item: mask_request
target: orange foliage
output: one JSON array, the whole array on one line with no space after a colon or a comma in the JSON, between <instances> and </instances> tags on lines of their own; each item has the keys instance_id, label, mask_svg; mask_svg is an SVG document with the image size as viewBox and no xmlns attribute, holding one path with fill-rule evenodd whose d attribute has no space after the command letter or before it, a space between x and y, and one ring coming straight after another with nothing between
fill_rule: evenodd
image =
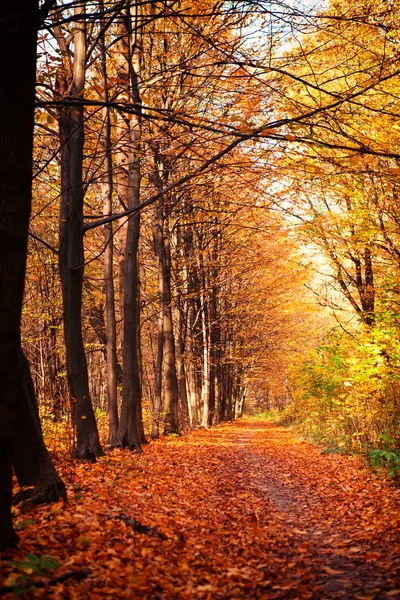
<instances>
[{"instance_id":1,"label":"orange foliage","mask_svg":"<svg viewBox=\"0 0 400 600\"><path fill-rule=\"evenodd\" d=\"M46 581L46 577L33 571L22 562L29 552L38 556L49 555L62 565L49 576L53 584L42 588L30 587L28 598L81 599L102 600L106 598L189 599L257 598L262 599L355 598L362 600L400 596L400 491L370 474L356 458L339 455L321 455L320 450L297 438L288 431L265 422L244 420L180 437L168 437L144 447L144 454L139 456L123 451L113 451L93 465L63 463L59 466L69 490L69 504L37 507L20 505L14 509L21 541L19 550L8 554L2 564L3 586L18 581L23 574L31 581Z\"/></svg>"}]
</instances>

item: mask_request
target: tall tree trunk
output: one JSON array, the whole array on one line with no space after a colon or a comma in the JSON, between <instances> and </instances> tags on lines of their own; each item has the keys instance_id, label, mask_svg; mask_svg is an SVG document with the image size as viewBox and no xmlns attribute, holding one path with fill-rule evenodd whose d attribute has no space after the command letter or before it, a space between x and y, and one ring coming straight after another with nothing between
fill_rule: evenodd
<instances>
[{"instance_id":1,"label":"tall tree trunk","mask_svg":"<svg viewBox=\"0 0 400 600\"><path fill-rule=\"evenodd\" d=\"M212 356L213 374L212 382L213 388L213 398L214 402L212 420L212 425L217 425L220 420L221 392L221 337L220 314L221 310L220 301L220 261L221 245L220 226L217 219L214 226L213 239L213 249L211 277L211 291L212 295L210 304L211 308L211 341L212 347L211 352Z\"/></svg>"},{"instance_id":2,"label":"tall tree trunk","mask_svg":"<svg viewBox=\"0 0 400 600\"><path fill-rule=\"evenodd\" d=\"M112 443L113 447L127 447L141 452L141 444L142 432L140 371L138 346L139 336L139 287L138 254L140 223L139 212L129 217L127 227L123 271L123 296L124 300L123 311L123 384L121 414L117 433ZM141 101L139 91L140 65L142 51L141 38L141 27L142 23L141 6L135 3L125 10L125 24L128 16L128 23L127 32L128 48L131 52L129 61L132 99L137 114L133 116L129 124L129 135L130 143L127 208L133 208L139 204L141 175L140 168L140 146L141 128L139 115L141 108ZM133 32L131 39L130 34L131 28Z\"/></svg>"},{"instance_id":3,"label":"tall tree trunk","mask_svg":"<svg viewBox=\"0 0 400 600\"><path fill-rule=\"evenodd\" d=\"M28 230L31 202L32 158L36 65L36 38L38 23L38 0L3 0L0 9L0 239L0 454L0 551L17 543L17 537L13 530L11 518L11 470L13 449L15 442L15 421L20 389L20 364L18 360L20 344L20 322L26 262Z\"/></svg>"},{"instance_id":4,"label":"tall tree trunk","mask_svg":"<svg viewBox=\"0 0 400 600\"><path fill-rule=\"evenodd\" d=\"M111 222L104 226L104 240L105 244L104 259L104 278L106 301L106 327L107 349L106 363L107 379L107 402L109 425L108 442L111 443L117 432L119 423L118 414L118 402L117 389L118 385L117 368L117 345L113 265L114 250L113 235L113 226ZM102 139L103 149L105 157L104 161L105 175L102 183L103 211L104 216L112 215L113 177L113 169L111 149L111 132L110 109L106 105L103 110L103 117L104 121ZM102 54L101 60L102 82L105 103L108 104L109 100L105 42L103 32L100 42ZM103 12L103 0L101 0L100 8ZM104 28L104 21L100 24Z\"/></svg>"},{"instance_id":5,"label":"tall tree trunk","mask_svg":"<svg viewBox=\"0 0 400 600\"><path fill-rule=\"evenodd\" d=\"M62 288L64 319L64 335L66 350L66 361L69 390L77 435L77 440L74 457L84 460L95 460L102 452L95 418L89 392L87 365L82 334L81 314L82 310L82 290L84 263L83 238L82 232L84 191L82 177L84 136L84 123L83 106L78 105L73 107L63 106L60 115L61 172L60 222L59 233L59 265ZM85 54L86 50L84 21L75 22L74 47L73 82L71 96L80 99L83 95L85 75ZM75 16L80 17L84 14L84 6L76 6L74 10Z\"/></svg>"},{"instance_id":6,"label":"tall tree trunk","mask_svg":"<svg viewBox=\"0 0 400 600\"><path fill-rule=\"evenodd\" d=\"M201 278L199 299L200 301L200 313L202 340L202 377L201 400L202 411L201 422L202 427L208 428L209 424L209 414L211 394L211 347L209 316L209 309L207 297L207 281L206 270L207 266L204 263L202 244L202 239L199 238L199 246L198 269Z\"/></svg>"},{"instance_id":7,"label":"tall tree trunk","mask_svg":"<svg viewBox=\"0 0 400 600\"><path fill-rule=\"evenodd\" d=\"M169 239L164 235L162 250L164 257L162 264L164 271L163 325L164 343L164 373L165 379L164 402L165 421L164 428L164 434L179 433L178 410L179 395L176 362L175 341L173 329L172 310L171 304L172 300L171 295L171 268L170 245Z\"/></svg>"},{"instance_id":8,"label":"tall tree trunk","mask_svg":"<svg viewBox=\"0 0 400 600\"><path fill-rule=\"evenodd\" d=\"M178 379L176 365L176 353L173 326L171 299L171 270L170 239L166 236L164 197L162 196L157 204L153 226L153 233L154 245L157 261L159 296L159 311L158 344L157 352L155 401L156 407L155 416L157 420L161 399L160 395L162 388L161 379L163 370L165 382L164 386L163 409L165 415L164 426L164 434L179 433L178 405L179 399ZM153 149L154 159L153 177L155 186L159 192L168 182L168 171L165 165L164 157L155 145Z\"/></svg>"},{"instance_id":9,"label":"tall tree trunk","mask_svg":"<svg viewBox=\"0 0 400 600\"><path fill-rule=\"evenodd\" d=\"M153 241L157 264L158 290L158 299L159 305L158 310L157 333L157 353L155 369L155 382L153 406L153 415L152 438L159 438L159 430L162 400L162 384L163 362L164 336L164 310L163 306L164 298L164 270L162 266L163 258L162 244L163 242L163 202L162 198L158 202L156 208L153 225Z\"/></svg>"},{"instance_id":10,"label":"tall tree trunk","mask_svg":"<svg viewBox=\"0 0 400 600\"><path fill-rule=\"evenodd\" d=\"M117 40L115 44L114 60L117 76L119 82L117 100L121 103L127 105L131 101L130 85L131 81L130 74L130 16L129 3L126 1L124 6L120 13L117 28ZM127 210L129 203L129 166L132 162L132 154L130 124L130 118L128 114L118 112L117 117L117 125L116 129L118 149L117 154L117 172L116 181L117 196L122 210ZM124 219L118 225L117 232L118 244L119 280L119 318L120 324L119 329L120 347L123 348L124 332L124 300L125 278L125 260L128 220Z\"/></svg>"},{"instance_id":11,"label":"tall tree trunk","mask_svg":"<svg viewBox=\"0 0 400 600\"><path fill-rule=\"evenodd\" d=\"M49 453L44 444L34 388L28 362L21 349L18 357L21 370L21 392L18 397L17 408L17 416L14 429L13 464L18 481L22 489L15 498L14 503L28 498L37 503L57 501L60 497L66 500L66 489L64 484L55 469Z\"/></svg>"},{"instance_id":12,"label":"tall tree trunk","mask_svg":"<svg viewBox=\"0 0 400 600\"><path fill-rule=\"evenodd\" d=\"M199 283L198 272L194 267L192 258L195 252L194 247L193 233L190 225L186 222L182 228L177 247L180 249L182 265L182 297L184 298L185 314L185 321L181 319L181 330L180 334L185 341L184 346L185 352L184 363L187 397L187 402L190 425L191 429L198 429L200 422L200 410L199 412L200 398L198 380L196 369L197 347L197 338L200 333L196 325L198 321L197 315L196 304L199 294ZM185 209L190 213L190 203Z\"/></svg>"},{"instance_id":13,"label":"tall tree trunk","mask_svg":"<svg viewBox=\"0 0 400 600\"><path fill-rule=\"evenodd\" d=\"M187 370L186 368L187 375L189 398L189 406L192 429L198 429L200 423L199 414L199 393L198 389L196 367L195 365L196 351L194 335L194 301L191 297L189 301L188 319L189 323L190 339L190 343L187 361Z\"/></svg>"},{"instance_id":14,"label":"tall tree trunk","mask_svg":"<svg viewBox=\"0 0 400 600\"><path fill-rule=\"evenodd\" d=\"M190 418L188 397L186 372L185 367L184 356L185 348L183 331L182 316L179 305L177 305L175 310L176 318L175 320L176 324L177 337L176 350L176 357L178 377L179 395L181 411L181 415L183 430L186 431L190 425Z\"/></svg>"},{"instance_id":15,"label":"tall tree trunk","mask_svg":"<svg viewBox=\"0 0 400 600\"><path fill-rule=\"evenodd\" d=\"M186 374L184 357L185 351L185 331L182 309L182 289L181 282L177 274L174 280L174 285L176 292L176 301L174 305L173 313L175 325L175 340L176 358L179 398L179 419L185 433L190 427L190 417ZM179 263L182 258L178 250L182 246L181 229L179 226L175 226L172 240L175 252L176 259ZM179 266L176 272L178 272Z\"/></svg>"},{"instance_id":16,"label":"tall tree trunk","mask_svg":"<svg viewBox=\"0 0 400 600\"><path fill-rule=\"evenodd\" d=\"M203 365L202 374L202 390L201 394L202 404L202 411L201 426L207 428L209 425L209 414L211 390L211 371L210 348L210 336L206 305L205 295L202 293L201 304L202 304L201 313L202 333L203 337L202 341L203 345L202 350Z\"/></svg>"},{"instance_id":17,"label":"tall tree trunk","mask_svg":"<svg viewBox=\"0 0 400 600\"><path fill-rule=\"evenodd\" d=\"M138 235L138 215L129 218L126 245L125 266L124 315L123 373L123 385L121 415L117 433L112 443L113 447L127 447L131 449L135 448L139 453L141 449L141 435L138 408L140 401L140 380L137 347L137 290L138 270L137 257Z\"/></svg>"}]
</instances>

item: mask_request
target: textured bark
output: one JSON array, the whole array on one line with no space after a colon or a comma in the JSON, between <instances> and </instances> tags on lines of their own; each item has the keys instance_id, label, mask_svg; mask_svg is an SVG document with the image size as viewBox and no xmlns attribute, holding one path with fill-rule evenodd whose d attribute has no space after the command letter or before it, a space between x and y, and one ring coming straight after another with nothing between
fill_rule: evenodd
<instances>
[{"instance_id":1,"label":"textured bark","mask_svg":"<svg viewBox=\"0 0 400 600\"><path fill-rule=\"evenodd\" d=\"M62 498L67 499L65 486L55 469L49 453L44 444L34 388L28 362L20 349L19 359L21 378L21 385L17 403L16 418L14 429L13 464L21 490L14 499L14 503L30 498L34 503L54 502Z\"/></svg>"},{"instance_id":2,"label":"textured bark","mask_svg":"<svg viewBox=\"0 0 400 600\"><path fill-rule=\"evenodd\" d=\"M104 226L104 241L105 245L104 258L104 280L106 300L106 344L107 402L109 425L108 443L111 443L117 432L119 422L118 409L117 340L115 306L115 297L113 271L114 244L113 237L113 226L111 222ZM112 214L113 181L113 165L111 149L111 131L110 110L106 105L103 110L103 122L102 143L105 158L104 162L105 174L102 182L103 208L103 215L108 216ZM100 44L102 55L101 60L102 84L104 91L104 102L109 103L109 97L104 34L102 34ZM104 10L103 1L100 1L100 11ZM104 27L105 23L103 21L100 26Z\"/></svg>"},{"instance_id":3,"label":"textured bark","mask_svg":"<svg viewBox=\"0 0 400 600\"><path fill-rule=\"evenodd\" d=\"M157 204L153 225L153 241L157 264L158 288L158 302L159 300L157 327L157 355L155 369L155 383L153 405L153 414L152 437L159 438L159 431L162 401L162 374L164 341L164 311L163 307L164 297L164 276L162 264L163 260L162 242L163 238L163 217L162 198Z\"/></svg>"},{"instance_id":4,"label":"textured bark","mask_svg":"<svg viewBox=\"0 0 400 600\"><path fill-rule=\"evenodd\" d=\"M202 390L201 394L202 404L202 411L201 426L207 428L209 425L209 413L211 389L211 371L210 348L210 341L209 326L207 318L207 314L204 297L202 297L202 303L201 316L203 339L203 345L202 349L203 353Z\"/></svg>"},{"instance_id":5,"label":"textured bark","mask_svg":"<svg viewBox=\"0 0 400 600\"><path fill-rule=\"evenodd\" d=\"M235 404L235 419L239 419L243 417L244 405L247 393L247 389L244 387L240 386L237 391L236 395Z\"/></svg>"},{"instance_id":6,"label":"textured bark","mask_svg":"<svg viewBox=\"0 0 400 600\"><path fill-rule=\"evenodd\" d=\"M220 294L220 255L222 248L221 249L220 224L216 221L213 234L213 253L211 277L212 291L212 295L210 304L211 318L211 334L212 376L212 389L213 403L212 424L217 425L220 420L221 394L221 361L222 357L221 348L221 339L220 316L221 309Z\"/></svg>"},{"instance_id":7,"label":"textured bark","mask_svg":"<svg viewBox=\"0 0 400 600\"><path fill-rule=\"evenodd\" d=\"M171 298L171 272L170 239L166 236L164 199L162 195L157 204L153 225L153 239L157 263L159 306L157 356L155 379L154 413L153 436L157 437L158 433L160 410L162 404L164 415L164 434L179 433L178 406L179 394L176 364L176 354L172 315ZM159 192L167 185L169 176L163 154L154 143L153 153L154 157L153 179L156 188ZM162 374L164 374L164 383L163 398L161 398L162 390Z\"/></svg>"},{"instance_id":8,"label":"textured bark","mask_svg":"<svg viewBox=\"0 0 400 600\"><path fill-rule=\"evenodd\" d=\"M164 400L164 410L165 414L164 433L168 434L173 433L179 433L178 410L179 392L176 365L176 360L175 341L173 327L171 300L171 273L170 244L168 239L164 235L164 242L162 246L162 250L164 257L162 265L164 272L163 320L164 356L164 375L165 379Z\"/></svg>"},{"instance_id":9,"label":"textured bark","mask_svg":"<svg viewBox=\"0 0 400 600\"><path fill-rule=\"evenodd\" d=\"M195 368L192 360L190 358L187 365L187 379L188 383L189 403L189 410L191 429L198 429L200 421L199 420L199 397Z\"/></svg>"},{"instance_id":10,"label":"textured bark","mask_svg":"<svg viewBox=\"0 0 400 600\"><path fill-rule=\"evenodd\" d=\"M0 231L0 445L0 550L13 546L18 539L13 530L11 518L11 474L12 454L15 437L15 425L17 405L20 391L20 368L18 357L20 342L20 322L26 263L28 229L31 201L32 155L36 58L36 36L38 24L38 0L3 0L0 9Z\"/></svg>"},{"instance_id":11,"label":"textured bark","mask_svg":"<svg viewBox=\"0 0 400 600\"><path fill-rule=\"evenodd\" d=\"M82 231L84 190L82 175L84 136L84 118L82 106L66 107L61 108L60 119L61 165L61 188L59 238L59 265L63 299L64 333L66 352L67 375L71 404L76 427L77 439L74 456L82 460L95 460L102 452L95 418L89 391L87 364L83 341L81 320L82 306L82 293L84 256ZM85 27L82 21L75 23L73 81L71 96L81 98L83 94L85 73ZM83 7L75 7L75 15L83 14Z\"/></svg>"},{"instance_id":12,"label":"textured bark","mask_svg":"<svg viewBox=\"0 0 400 600\"><path fill-rule=\"evenodd\" d=\"M201 402L202 409L201 422L202 427L208 428L209 424L209 415L211 391L211 344L210 335L209 312L208 304L206 296L206 275L202 252L199 255L199 271L201 279L200 304L200 311L202 338L202 379Z\"/></svg>"},{"instance_id":13,"label":"textured bark","mask_svg":"<svg viewBox=\"0 0 400 600\"><path fill-rule=\"evenodd\" d=\"M134 214L128 220L123 265L123 272L121 276L123 295L123 383L121 412L119 425L117 433L112 443L112 447L127 447L141 452L141 442L143 435L141 419L141 387L138 345L139 339L139 288L138 255L140 224L139 214ZM121 35L123 34L126 41L125 47L128 54L120 60L128 59L132 100L136 108L140 113L141 102L139 92L140 64L142 50L140 33L141 19L141 8L139 4L134 4L128 8L130 3L127 3L122 24ZM141 175L140 170L140 118L137 114L128 122L129 132L129 151L127 168L128 166L127 208L133 208L139 204Z\"/></svg>"},{"instance_id":14,"label":"textured bark","mask_svg":"<svg viewBox=\"0 0 400 600\"><path fill-rule=\"evenodd\" d=\"M189 329L191 336L187 364L188 389L189 393L189 401L191 421L191 427L196 430L200 425L201 413L200 409L201 395L201 386L200 377L196 368L196 360L198 349L195 336L196 330L196 301L192 297L189 301L189 309L188 313Z\"/></svg>"},{"instance_id":15,"label":"textured bark","mask_svg":"<svg viewBox=\"0 0 400 600\"><path fill-rule=\"evenodd\" d=\"M139 369L137 349L137 321L136 317L137 305L136 291L138 274L137 251L139 233L138 216L129 219L127 237L125 264L124 317L123 373L123 384L121 414L117 433L112 443L112 447L127 447L141 452L139 420L138 422L138 404L140 400L140 390Z\"/></svg>"},{"instance_id":16,"label":"textured bark","mask_svg":"<svg viewBox=\"0 0 400 600\"><path fill-rule=\"evenodd\" d=\"M196 343L199 337L197 314L199 310L198 303L199 289L199 282L197 273L193 273L189 267L186 276L188 281L186 293L188 306L188 328L189 332L187 366L186 371L187 375L189 398L189 412L191 420L191 427L196 430L200 424L200 399L201 390L199 384L199 379L196 367L196 358L198 354L198 344ZM193 251L193 242L191 234L185 236L185 248L186 258L190 257Z\"/></svg>"},{"instance_id":17,"label":"textured bark","mask_svg":"<svg viewBox=\"0 0 400 600\"><path fill-rule=\"evenodd\" d=\"M176 343L176 357L178 380L181 415L182 426L184 431L188 430L190 425L189 404L188 400L187 385L186 372L184 358L185 346L184 342L183 327L182 320L183 322L181 311L178 304L175 311L176 317L175 321L176 321L177 338Z\"/></svg>"},{"instance_id":18,"label":"textured bark","mask_svg":"<svg viewBox=\"0 0 400 600\"><path fill-rule=\"evenodd\" d=\"M125 7L121 10L117 28L117 38L113 55L118 81L118 85L116 97L121 104L129 104L131 98L130 91L130 15L128 3L125 3ZM116 133L118 146L116 159L117 163L116 184L117 196L122 210L127 210L129 202L129 166L132 161L132 153L129 115L124 113L118 113ZM128 219L123 219L118 224L117 232L118 240L119 286L119 336L121 349L123 348L124 338L124 300L125 278L125 262L126 242L128 223Z\"/></svg>"}]
</instances>

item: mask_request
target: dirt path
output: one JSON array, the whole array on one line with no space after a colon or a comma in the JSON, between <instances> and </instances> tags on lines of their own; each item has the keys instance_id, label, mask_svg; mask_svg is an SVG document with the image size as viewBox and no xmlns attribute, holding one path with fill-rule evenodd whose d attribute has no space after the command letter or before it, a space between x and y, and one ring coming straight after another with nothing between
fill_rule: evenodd
<instances>
[{"instance_id":1,"label":"dirt path","mask_svg":"<svg viewBox=\"0 0 400 600\"><path fill-rule=\"evenodd\" d=\"M139 598L152 600L253 598L266 600L283 599L381 599L400 598L400 492L369 474L355 458L335 455L322 456L320 450L300 440L288 431L264 422L245 420L181 438L169 438L148 446L141 457L115 451L94 465L64 466L64 476L70 486L68 507L20 507L15 515L20 527L21 545L18 552L2 558L3 585L18 581L22 574L34 581L54 578L53 584L42 589L30 588L27 598L78 599L99 599ZM17 564L29 553L56 558L61 565L54 573L37 573ZM59 583L56 578L67 572L75 574Z\"/></svg>"}]
</instances>

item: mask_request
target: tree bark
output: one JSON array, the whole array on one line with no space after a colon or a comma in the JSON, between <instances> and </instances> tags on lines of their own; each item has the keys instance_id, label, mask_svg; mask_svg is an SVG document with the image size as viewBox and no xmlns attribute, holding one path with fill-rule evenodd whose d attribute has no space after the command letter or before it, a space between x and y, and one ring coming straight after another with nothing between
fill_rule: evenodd
<instances>
[{"instance_id":1,"label":"tree bark","mask_svg":"<svg viewBox=\"0 0 400 600\"><path fill-rule=\"evenodd\" d=\"M196 350L197 350L194 337L195 330L194 329L194 325L195 317L194 319L195 306L194 299L190 297L189 301L188 317L190 336L190 344L187 362L187 366L186 370L187 374L189 398L189 410L191 429L198 429L200 424L199 405L200 394L199 393L196 368L195 362L196 358Z\"/></svg>"},{"instance_id":2,"label":"tree bark","mask_svg":"<svg viewBox=\"0 0 400 600\"><path fill-rule=\"evenodd\" d=\"M0 550L13 546L18 539L12 527L11 512L11 470L13 449L15 442L15 430L16 414L20 390L20 365L18 359L20 344L20 322L26 263L28 230L31 202L32 156L36 67L36 39L39 17L37 0L2 0L0 11L0 242L0 457Z\"/></svg>"},{"instance_id":3,"label":"tree bark","mask_svg":"<svg viewBox=\"0 0 400 600\"><path fill-rule=\"evenodd\" d=\"M201 398L202 408L201 426L207 428L209 425L209 414L211 390L211 371L210 348L210 337L208 319L207 320L208 313L205 304L206 302L205 297L202 293L202 301L201 316L203 340L202 341L203 345L202 350L203 357L202 384Z\"/></svg>"},{"instance_id":4,"label":"tree bark","mask_svg":"<svg viewBox=\"0 0 400 600\"><path fill-rule=\"evenodd\" d=\"M178 404L179 396L176 363L175 341L173 329L172 310L171 304L172 300L171 295L171 268L170 243L164 234L162 249L163 257L162 266L164 270L163 276L164 282L163 313L164 361L165 391L164 389L164 409L165 413L164 434L179 433L178 410Z\"/></svg>"},{"instance_id":5,"label":"tree bark","mask_svg":"<svg viewBox=\"0 0 400 600\"><path fill-rule=\"evenodd\" d=\"M127 447L141 452L141 445L142 433L140 368L138 347L139 335L139 286L138 255L140 224L139 214L133 214L128 219L123 266L122 282L123 296L123 384L121 414L117 433L112 443L112 447ZM141 103L139 91L140 65L142 51L140 30L142 17L140 5L127 3L127 7L124 14L124 35L127 41L132 100L135 107L140 113ZM129 122L129 148L127 208L133 208L139 204L141 175L140 166L140 146L141 130L140 117L136 114ZM133 33L131 37L131 28Z\"/></svg>"},{"instance_id":6,"label":"tree bark","mask_svg":"<svg viewBox=\"0 0 400 600\"><path fill-rule=\"evenodd\" d=\"M158 290L158 299L159 305L158 309L157 330L157 353L155 369L155 383L153 405L153 414L152 437L159 438L159 431L162 401L162 379L164 339L164 310L163 306L164 296L164 276L162 264L163 260L162 244L163 236L163 202L161 198L157 203L153 225L153 241L157 264Z\"/></svg>"},{"instance_id":7,"label":"tree bark","mask_svg":"<svg viewBox=\"0 0 400 600\"><path fill-rule=\"evenodd\" d=\"M189 403L188 401L187 382L185 364L184 359L185 347L183 331L182 318L179 302L175 309L176 319L175 318L177 335L176 336L176 356L178 380L180 405L181 411L181 416L183 431L188 431L190 424Z\"/></svg>"},{"instance_id":8,"label":"tree bark","mask_svg":"<svg viewBox=\"0 0 400 600\"><path fill-rule=\"evenodd\" d=\"M83 236L82 231L84 190L82 178L84 135L84 118L82 106L70 107L66 105L61 109L60 118L61 166L61 189L59 239L59 265L63 299L64 331L66 355L67 376L72 409L77 435L77 439L74 456L82 460L95 460L102 452L95 418L89 391L87 364L82 334L81 314L82 310L82 291L84 263ZM82 98L85 78L85 27L83 21L77 21L75 25L72 97ZM74 8L75 15L84 15L84 9L81 5Z\"/></svg>"},{"instance_id":9,"label":"tree bark","mask_svg":"<svg viewBox=\"0 0 400 600\"><path fill-rule=\"evenodd\" d=\"M44 444L34 388L28 362L21 349L18 356L21 372L21 387L17 402L16 419L14 428L13 465L21 490L14 499L14 504L28 498L35 503L54 502L62 498L66 501L66 489L64 484L55 469L49 453Z\"/></svg>"},{"instance_id":10,"label":"tree bark","mask_svg":"<svg viewBox=\"0 0 400 600\"><path fill-rule=\"evenodd\" d=\"M120 14L117 27L117 39L115 45L114 59L117 77L119 81L117 99L121 104L129 104L131 99L130 88L130 18L129 3L125 1L125 5ZM117 117L117 125L116 130L118 147L116 160L117 164L116 183L117 196L122 210L127 210L129 202L129 166L132 161L132 155L130 127L130 119L128 114L118 112ZM126 242L128 223L128 219L123 219L119 224L117 229L119 274L119 336L121 350L124 343L124 298L125 276L125 262Z\"/></svg>"},{"instance_id":11,"label":"tree bark","mask_svg":"<svg viewBox=\"0 0 400 600\"><path fill-rule=\"evenodd\" d=\"M119 423L118 408L117 343L115 304L115 297L113 271L114 246L113 237L113 223L107 223L104 227L104 241L105 245L104 258L104 280L106 300L106 346L107 350L106 361L107 385L107 402L109 425L108 442L111 443L117 432ZM108 216L112 214L113 181L113 164L111 150L111 124L109 107L105 106L103 110L103 122L102 142L104 154L104 164L105 172L102 184L103 206L103 215ZM108 81L106 63L105 41L103 32L100 42L102 54L101 61L102 81L105 103L109 103ZM103 0L101 0L100 7L102 12L104 8Z\"/></svg>"}]
</instances>

